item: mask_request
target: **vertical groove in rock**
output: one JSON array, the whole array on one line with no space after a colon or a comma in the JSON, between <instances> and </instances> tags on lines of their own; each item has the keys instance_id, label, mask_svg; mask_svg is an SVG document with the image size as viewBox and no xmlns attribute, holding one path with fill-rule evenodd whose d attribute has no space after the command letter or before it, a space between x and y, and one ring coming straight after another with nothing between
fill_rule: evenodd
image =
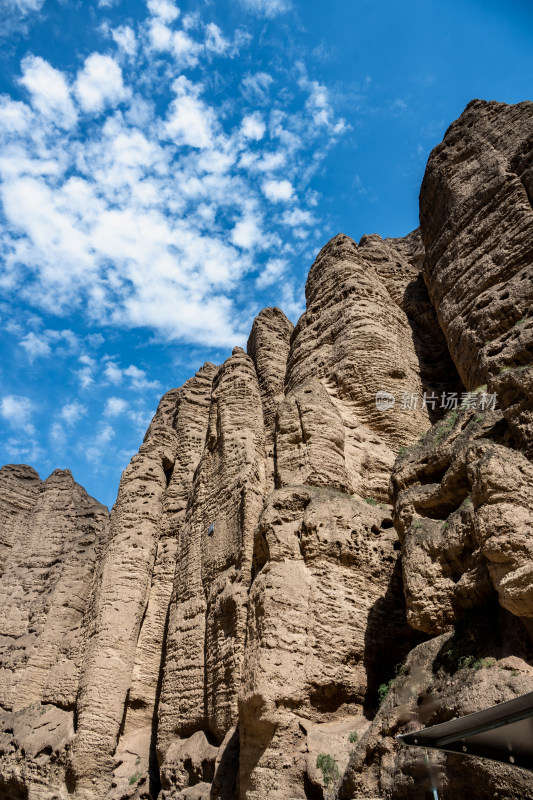
<instances>
[{"instance_id":1,"label":"vertical groove in rock","mask_svg":"<svg viewBox=\"0 0 533 800\"><path fill-rule=\"evenodd\" d=\"M461 392L464 388L450 355L444 334L440 327L435 309L431 303L421 270L425 253L419 228L403 238L382 240L378 235L363 236L359 244L359 252L374 269L394 301L405 314L410 328L413 345L418 361L422 389L429 395L433 393L440 397L436 406L427 406L432 423L443 416L440 400L443 392Z\"/></svg>"},{"instance_id":2,"label":"vertical groove in rock","mask_svg":"<svg viewBox=\"0 0 533 800\"><path fill-rule=\"evenodd\" d=\"M255 319L248 339L247 350L255 365L261 394L265 429L265 446L270 484L273 489L275 428L277 409L284 396L284 383L290 346L290 340L294 327L279 308L264 308Z\"/></svg>"},{"instance_id":3,"label":"vertical groove in rock","mask_svg":"<svg viewBox=\"0 0 533 800\"><path fill-rule=\"evenodd\" d=\"M173 736L189 736L198 730L207 730L220 741L237 718L237 697L245 635L247 590L251 580L253 536L266 488L263 414L259 387L253 362L239 347L219 370L214 380L205 448L196 472L185 521L179 536L178 563L170 610L166 661L161 700L158 750L163 757Z\"/></svg>"},{"instance_id":4,"label":"vertical groove in rock","mask_svg":"<svg viewBox=\"0 0 533 800\"><path fill-rule=\"evenodd\" d=\"M139 451L123 474L116 503L112 511L110 538L101 562L90 620L89 634L77 702L78 726L71 753L71 769L76 785L75 797L90 798L108 791L114 764L113 758L126 709L125 702L130 688L141 624L146 612L160 532L160 521L163 499L167 484L166 471L176 462L177 436L172 426L181 396L181 390L171 390L162 400Z\"/></svg>"},{"instance_id":5,"label":"vertical groove in rock","mask_svg":"<svg viewBox=\"0 0 533 800\"><path fill-rule=\"evenodd\" d=\"M131 754L140 754L143 768L150 759L154 760L157 730L153 719L157 713L158 697L164 664L163 657L169 605L177 563L178 536L183 523L194 474L204 446L212 382L217 367L207 362L199 372L179 389L165 396L159 410L160 415L166 408L166 423L172 427L176 438L175 462L164 464L166 488L162 497L159 521L159 537L147 604L136 647L134 664L128 696L124 728L117 750L117 756L122 762L115 776L118 787L117 796L122 796L125 779L138 772L139 768Z\"/></svg>"}]
</instances>

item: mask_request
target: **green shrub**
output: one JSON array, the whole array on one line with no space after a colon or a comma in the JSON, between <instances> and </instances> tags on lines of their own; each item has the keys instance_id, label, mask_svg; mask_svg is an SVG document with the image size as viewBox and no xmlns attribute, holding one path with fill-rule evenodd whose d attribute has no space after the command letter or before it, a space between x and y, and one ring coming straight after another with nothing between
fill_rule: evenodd
<instances>
[{"instance_id":1,"label":"green shrub","mask_svg":"<svg viewBox=\"0 0 533 800\"><path fill-rule=\"evenodd\" d=\"M497 662L495 658L491 657L486 657L479 659L476 663L476 669L485 668L489 668L495 666Z\"/></svg>"},{"instance_id":2,"label":"green shrub","mask_svg":"<svg viewBox=\"0 0 533 800\"><path fill-rule=\"evenodd\" d=\"M448 434L449 434L455 425L459 417L459 409L452 409L440 424L435 437L437 442L439 442Z\"/></svg>"},{"instance_id":3,"label":"green shrub","mask_svg":"<svg viewBox=\"0 0 533 800\"><path fill-rule=\"evenodd\" d=\"M349 742L352 743L356 743L358 740L359 736L357 732L356 731L352 731L349 735Z\"/></svg>"},{"instance_id":4,"label":"green shrub","mask_svg":"<svg viewBox=\"0 0 533 800\"><path fill-rule=\"evenodd\" d=\"M468 656L463 656L458 659L457 664L459 669L464 669L475 668L474 666L476 662L475 656L471 655L466 655Z\"/></svg>"},{"instance_id":5,"label":"green shrub","mask_svg":"<svg viewBox=\"0 0 533 800\"><path fill-rule=\"evenodd\" d=\"M128 782L130 786L134 785L142 776L142 772L137 772L133 774L130 777Z\"/></svg>"},{"instance_id":6,"label":"green shrub","mask_svg":"<svg viewBox=\"0 0 533 800\"><path fill-rule=\"evenodd\" d=\"M393 680L392 678L389 682L381 684L378 689L378 695L379 705L381 706L386 698L392 686Z\"/></svg>"},{"instance_id":7,"label":"green shrub","mask_svg":"<svg viewBox=\"0 0 533 800\"><path fill-rule=\"evenodd\" d=\"M364 501L370 505L374 506L378 506L379 505L378 501L373 498L364 498Z\"/></svg>"},{"instance_id":8,"label":"green shrub","mask_svg":"<svg viewBox=\"0 0 533 800\"><path fill-rule=\"evenodd\" d=\"M459 669L469 669L478 670L484 668L489 668L495 666L497 662L495 658L491 657L485 657L477 659L472 654L467 656L463 656L459 658L457 663Z\"/></svg>"},{"instance_id":9,"label":"green shrub","mask_svg":"<svg viewBox=\"0 0 533 800\"><path fill-rule=\"evenodd\" d=\"M340 778L340 774L336 760L331 755L322 753L317 756L316 767L321 770L325 787L328 788L331 783L336 781Z\"/></svg>"}]
</instances>

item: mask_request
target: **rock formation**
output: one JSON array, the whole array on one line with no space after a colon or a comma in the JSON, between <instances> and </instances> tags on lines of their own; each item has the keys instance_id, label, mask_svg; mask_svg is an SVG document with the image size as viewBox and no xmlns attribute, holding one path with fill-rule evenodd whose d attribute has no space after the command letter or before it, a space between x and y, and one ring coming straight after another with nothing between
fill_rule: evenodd
<instances>
[{"instance_id":1,"label":"rock formation","mask_svg":"<svg viewBox=\"0 0 533 800\"><path fill-rule=\"evenodd\" d=\"M108 511L75 483L69 471L57 470L44 482L34 470L25 466L5 466L0 471L0 492L2 508L2 576L0 590L0 797L53 797L50 786L64 786L66 766L65 745L71 740L74 730L78 685L87 647L96 573L108 535Z\"/></svg>"},{"instance_id":2,"label":"rock formation","mask_svg":"<svg viewBox=\"0 0 533 800\"><path fill-rule=\"evenodd\" d=\"M532 360L533 316L532 103L511 106L473 101L430 156L421 192L421 228L402 239L335 237L320 251L308 274L305 311L295 328L278 308L263 309L253 324L246 352L237 346L221 367L206 363L191 380L164 395L139 451L125 471L111 516L75 484L69 472L55 472L43 483L30 467L9 465L0 471L0 799L55 800L289 800L340 797L425 798L434 784L442 797L533 798L525 772L498 764L437 755L427 767L418 754L397 745L395 734L451 718L533 689L533 447Z\"/></svg>"}]
</instances>

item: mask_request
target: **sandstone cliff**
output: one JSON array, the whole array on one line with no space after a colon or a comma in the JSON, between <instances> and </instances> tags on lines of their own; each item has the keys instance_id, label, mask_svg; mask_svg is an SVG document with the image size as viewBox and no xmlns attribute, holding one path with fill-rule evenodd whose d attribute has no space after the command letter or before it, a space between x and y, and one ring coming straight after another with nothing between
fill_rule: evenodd
<instances>
[{"instance_id":1,"label":"sandstone cliff","mask_svg":"<svg viewBox=\"0 0 533 800\"><path fill-rule=\"evenodd\" d=\"M253 324L246 352L237 347L221 367L206 363L193 378L164 396L139 451L125 471L111 516L64 473L56 472L44 483L30 467L8 466L0 470L0 618L0 799L57 800L196 799L253 800L340 797L425 798L434 784L442 797L533 798L526 774L502 765L441 756L429 764L396 743L395 734L471 711L533 689L533 406L532 399L533 315L532 103L511 106L473 101L430 156L421 192L421 227L401 240L366 236L358 243L340 233L321 250L308 274L306 310L294 328L278 308L263 309ZM379 392L387 392L389 408L375 404ZM329 755L332 781L319 764Z\"/></svg>"}]
</instances>

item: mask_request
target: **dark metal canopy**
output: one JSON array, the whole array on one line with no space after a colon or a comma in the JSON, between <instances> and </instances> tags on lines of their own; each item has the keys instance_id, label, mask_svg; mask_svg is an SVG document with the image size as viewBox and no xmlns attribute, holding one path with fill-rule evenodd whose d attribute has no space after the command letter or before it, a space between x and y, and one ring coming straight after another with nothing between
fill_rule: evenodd
<instances>
[{"instance_id":1,"label":"dark metal canopy","mask_svg":"<svg viewBox=\"0 0 533 800\"><path fill-rule=\"evenodd\" d=\"M397 736L403 744L441 750L454 753L471 755L511 764L533 771L533 691L517 698L469 715L411 733Z\"/></svg>"}]
</instances>

